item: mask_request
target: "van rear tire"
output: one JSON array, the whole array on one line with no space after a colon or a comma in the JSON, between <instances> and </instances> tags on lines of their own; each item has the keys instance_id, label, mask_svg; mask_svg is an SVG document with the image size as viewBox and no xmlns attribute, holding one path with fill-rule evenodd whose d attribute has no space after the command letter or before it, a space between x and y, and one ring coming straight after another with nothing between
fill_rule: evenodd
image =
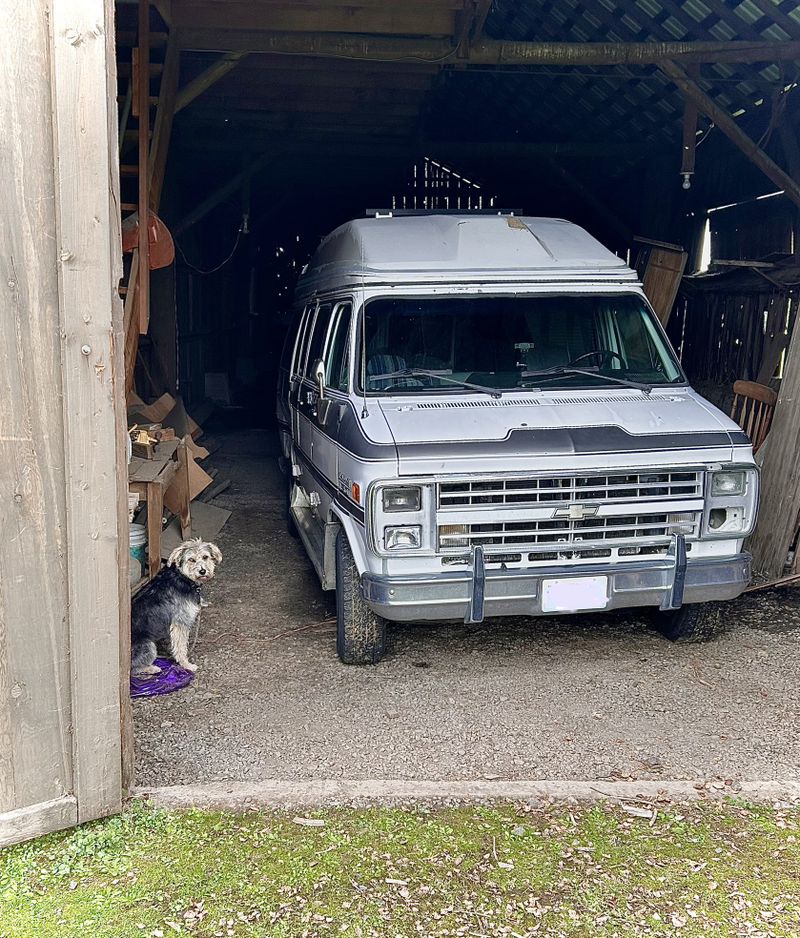
<instances>
[{"instance_id":1,"label":"van rear tire","mask_svg":"<svg viewBox=\"0 0 800 938\"><path fill-rule=\"evenodd\" d=\"M386 621L371 610L365 601L360 590L358 572L346 534L340 529L336 539L336 566L337 654L342 662L349 665L377 664L384 655L386 647Z\"/></svg>"},{"instance_id":2,"label":"van rear tire","mask_svg":"<svg viewBox=\"0 0 800 938\"><path fill-rule=\"evenodd\" d=\"M665 611L655 610L653 621L655 629L668 640L675 643L698 643L708 641L717 636L722 631L722 604L718 602L705 602L707 603L686 604L675 610Z\"/></svg>"}]
</instances>

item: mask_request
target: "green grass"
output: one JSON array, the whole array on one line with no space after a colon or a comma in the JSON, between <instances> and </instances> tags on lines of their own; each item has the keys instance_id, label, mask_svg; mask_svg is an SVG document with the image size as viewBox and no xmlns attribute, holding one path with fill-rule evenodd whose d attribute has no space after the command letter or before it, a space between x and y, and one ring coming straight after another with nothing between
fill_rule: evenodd
<instances>
[{"instance_id":1,"label":"green grass","mask_svg":"<svg viewBox=\"0 0 800 938\"><path fill-rule=\"evenodd\" d=\"M173 935L290 938L306 936L587 936L800 936L800 813L726 801L660 808L652 821L610 806L529 808L520 804L487 808L328 810L309 815L324 820L322 828L297 825L292 814L166 813L135 803L124 815L0 852L0 937L39 938L88 935L97 938L158 938Z\"/></svg>"}]
</instances>

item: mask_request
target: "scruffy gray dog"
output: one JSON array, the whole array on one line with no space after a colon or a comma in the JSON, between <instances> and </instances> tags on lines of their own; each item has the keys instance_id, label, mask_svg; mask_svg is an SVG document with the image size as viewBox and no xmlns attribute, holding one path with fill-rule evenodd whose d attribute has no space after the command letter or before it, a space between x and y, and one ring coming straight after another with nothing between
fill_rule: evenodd
<instances>
[{"instance_id":1,"label":"scruffy gray dog","mask_svg":"<svg viewBox=\"0 0 800 938\"><path fill-rule=\"evenodd\" d=\"M157 674L161 669L153 663L160 652L173 659L182 668L195 672L198 666L188 661L189 637L201 610L201 584L211 579L223 557L217 546L199 538L185 541L170 554L167 564L132 601L132 672L140 674Z\"/></svg>"}]
</instances>

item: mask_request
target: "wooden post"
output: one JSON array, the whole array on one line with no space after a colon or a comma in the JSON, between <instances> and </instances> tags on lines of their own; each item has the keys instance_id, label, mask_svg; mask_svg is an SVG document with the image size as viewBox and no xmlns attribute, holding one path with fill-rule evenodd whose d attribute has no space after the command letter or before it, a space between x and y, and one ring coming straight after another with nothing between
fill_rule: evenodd
<instances>
[{"instance_id":1,"label":"wooden post","mask_svg":"<svg viewBox=\"0 0 800 938\"><path fill-rule=\"evenodd\" d=\"M674 62L662 62L658 65L664 73L673 80L683 95L711 120L777 187L784 190L786 194L796 205L800 206L800 183L794 180L780 167L743 131L729 114L721 108Z\"/></svg>"},{"instance_id":2,"label":"wooden post","mask_svg":"<svg viewBox=\"0 0 800 938\"><path fill-rule=\"evenodd\" d=\"M764 447L764 458L761 476L761 502L757 528L748 545L754 557L754 571L774 580L783 576L789 550L795 537L800 509L800 462L797 457L800 447L800 329L795 326L786 357L784 374L770 432ZM796 557L792 573L797 571L800 558Z\"/></svg>"},{"instance_id":3,"label":"wooden post","mask_svg":"<svg viewBox=\"0 0 800 938\"><path fill-rule=\"evenodd\" d=\"M150 81L149 28L150 5L149 0L139 0L138 68L137 81L138 119L138 256L137 301L139 334L146 334L149 320L149 215L150 193L149 189L150 169L149 155L150 111Z\"/></svg>"},{"instance_id":4,"label":"wooden post","mask_svg":"<svg viewBox=\"0 0 800 938\"><path fill-rule=\"evenodd\" d=\"M0 845L76 823L77 805L73 790L67 576L65 549L66 503L63 419L59 403L62 387L55 187L50 75L50 40L45 0L7 4L0 39L0 125L4 130L0 156L0 377L0 645Z\"/></svg>"},{"instance_id":5,"label":"wooden post","mask_svg":"<svg viewBox=\"0 0 800 938\"><path fill-rule=\"evenodd\" d=\"M51 0L53 94L58 255L66 499L65 555L68 585L74 787L81 823L121 809L120 682L120 640L128 628L126 462L123 457L124 425L120 423L123 388L117 344L122 312L116 290L121 268L116 110L110 106L108 69L113 77L113 0Z\"/></svg>"}]
</instances>

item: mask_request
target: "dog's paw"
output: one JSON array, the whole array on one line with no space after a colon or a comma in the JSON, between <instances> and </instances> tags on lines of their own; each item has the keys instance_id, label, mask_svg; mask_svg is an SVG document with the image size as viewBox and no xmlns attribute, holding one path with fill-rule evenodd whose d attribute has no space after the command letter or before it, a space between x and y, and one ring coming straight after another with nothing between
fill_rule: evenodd
<instances>
[{"instance_id":1,"label":"dog's paw","mask_svg":"<svg viewBox=\"0 0 800 938\"><path fill-rule=\"evenodd\" d=\"M180 666L189 672L196 673L199 667L193 663L187 662L183 664Z\"/></svg>"},{"instance_id":2,"label":"dog's paw","mask_svg":"<svg viewBox=\"0 0 800 938\"><path fill-rule=\"evenodd\" d=\"M150 665L134 671L135 674L153 675L162 673L162 668L158 666L154 665Z\"/></svg>"}]
</instances>

